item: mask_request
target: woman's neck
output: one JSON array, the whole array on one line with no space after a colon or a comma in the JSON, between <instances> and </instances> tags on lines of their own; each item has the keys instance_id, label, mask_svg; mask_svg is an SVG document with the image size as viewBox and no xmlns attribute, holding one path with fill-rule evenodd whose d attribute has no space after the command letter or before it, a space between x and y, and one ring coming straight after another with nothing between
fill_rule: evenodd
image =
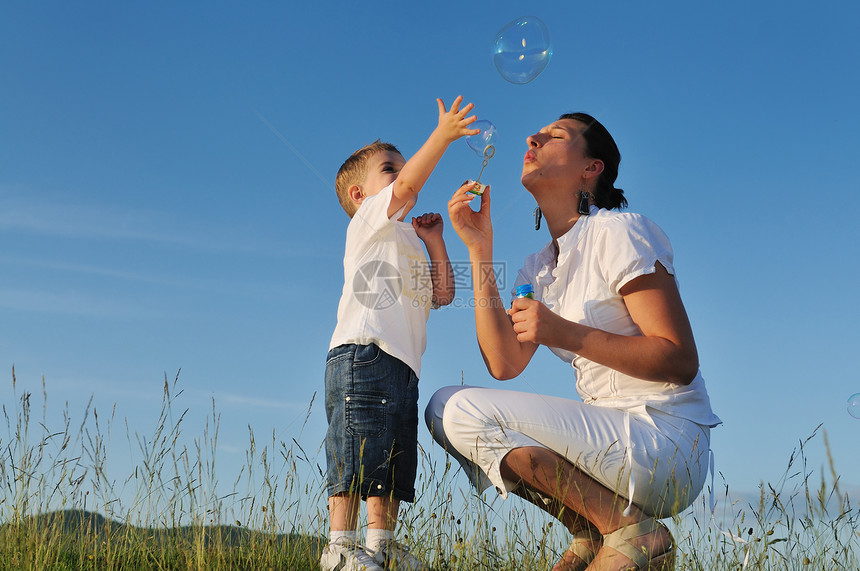
<instances>
[{"instance_id":1,"label":"woman's neck","mask_svg":"<svg viewBox=\"0 0 860 571\"><path fill-rule=\"evenodd\" d=\"M564 192L532 192L541 209L542 215L549 229L552 239L556 241L573 227L582 215L578 212L579 190Z\"/></svg>"},{"instance_id":2,"label":"woman's neck","mask_svg":"<svg viewBox=\"0 0 860 571\"><path fill-rule=\"evenodd\" d=\"M544 218L545 218L553 241L556 241L565 234L574 226L581 216L578 212L574 211L574 212L560 216L548 216L544 212Z\"/></svg>"},{"instance_id":3,"label":"woman's neck","mask_svg":"<svg viewBox=\"0 0 860 571\"><path fill-rule=\"evenodd\" d=\"M566 197L561 199L557 196L547 196L537 200L553 241L557 240L571 229L580 218L575 201Z\"/></svg>"}]
</instances>

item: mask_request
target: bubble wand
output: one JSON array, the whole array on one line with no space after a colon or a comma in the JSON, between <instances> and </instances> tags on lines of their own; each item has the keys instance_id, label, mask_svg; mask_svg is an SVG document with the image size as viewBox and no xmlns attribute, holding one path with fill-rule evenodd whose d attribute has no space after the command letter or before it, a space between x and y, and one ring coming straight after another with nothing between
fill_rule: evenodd
<instances>
[{"instance_id":1,"label":"bubble wand","mask_svg":"<svg viewBox=\"0 0 860 571\"><path fill-rule=\"evenodd\" d=\"M495 155L496 130L495 126L489 121L485 120L480 120L475 122L470 126L481 130L478 134L466 137L466 142L483 160L481 170L477 179L468 181L474 184L474 187L467 192L481 196L488 185L481 184L481 177L490 159Z\"/></svg>"}]
</instances>

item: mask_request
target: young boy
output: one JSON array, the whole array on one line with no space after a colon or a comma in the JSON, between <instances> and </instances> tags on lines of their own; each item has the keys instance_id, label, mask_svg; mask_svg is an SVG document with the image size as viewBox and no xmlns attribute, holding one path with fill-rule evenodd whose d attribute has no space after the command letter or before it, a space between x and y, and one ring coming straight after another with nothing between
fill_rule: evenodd
<instances>
[{"instance_id":1,"label":"young boy","mask_svg":"<svg viewBox=\"0 0 860 571\"><path fill-rule=\"evenodd\" d=\"M348 227L344 263L345 282L326 364L326 410L329 426L325 441L331 530L329 543L319 560L322 570L379 571L383 569L424 570L428 567L393 539L400 501L414 502L414 485L417 468L418 378L426 340L426 322L430 308L450 304L454 294L454 277L442 235L442 216L432 212L403 222L423 186L450 143L464 136L481 132L468 127L477 117L466 117L473 105L460 106L463 97L456 97L449 111L438 98L439 124L424 144L407 163L395 147L378 141L354 152L338 171L335 188L341 204L352 219ZM361 498L366 500L368 516L366 548L356 540Z\"/></svg>"}]
</instances>

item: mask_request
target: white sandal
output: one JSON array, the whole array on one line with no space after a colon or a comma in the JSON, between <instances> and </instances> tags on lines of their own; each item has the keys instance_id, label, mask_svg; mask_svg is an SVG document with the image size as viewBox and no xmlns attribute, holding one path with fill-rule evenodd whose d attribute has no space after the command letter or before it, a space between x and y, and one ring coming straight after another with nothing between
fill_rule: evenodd
<instances>
[{"instance_id":1,"label":"white sandal","mask_svg":"<svg viewBox=\"0 0 860 571\"><path fill-rule=\"evenodd\" d=\"M599 545L603 538L599 533L590 529L586 529L575 532L570 545L560 559L553 568L553 571L572 571L575 569L585 569L595 557L599 549ZM579 565L574 566L574 562L568 560L569 554L579 559L586 567ZM598 548L596 550L592 546L597 542Z\"/></svg>"},{"instance_id":2,"label":"white sandal","mask_svg":"<svg viewBox=\"0 0 860 571\"><path fill-rule=\"evenodd\" d=\"M635 566L630 569L638 571L672 571L675 566L675 545L670 532L664 525L653 518L649 518L638 523L623 527L603 537L603 545L612 549L632 560ZM631 541L643 536L653 533L662 527L669 534L670 546L666 551L655 556L647 552L641 545L637 547Z\"/></svg>"}]
</instances>

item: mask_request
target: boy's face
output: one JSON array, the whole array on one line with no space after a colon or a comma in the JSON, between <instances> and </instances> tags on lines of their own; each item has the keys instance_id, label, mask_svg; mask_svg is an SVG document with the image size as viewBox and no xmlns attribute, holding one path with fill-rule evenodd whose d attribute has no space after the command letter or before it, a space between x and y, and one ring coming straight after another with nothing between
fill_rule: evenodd
<instances>
[{"instance_id":1,"label":"boy's face","mask_svg":"<svg viewBox=\"0 0 860 571\"><path fill-rule=\"evenodd\" d=\"M390 151L379 151L372 156L369 160L367 173L364 182L361 186L365 197L375 195L393 182L397 177L405 162L404 158L398 153Z\"/></svg>"}]
</instances>

